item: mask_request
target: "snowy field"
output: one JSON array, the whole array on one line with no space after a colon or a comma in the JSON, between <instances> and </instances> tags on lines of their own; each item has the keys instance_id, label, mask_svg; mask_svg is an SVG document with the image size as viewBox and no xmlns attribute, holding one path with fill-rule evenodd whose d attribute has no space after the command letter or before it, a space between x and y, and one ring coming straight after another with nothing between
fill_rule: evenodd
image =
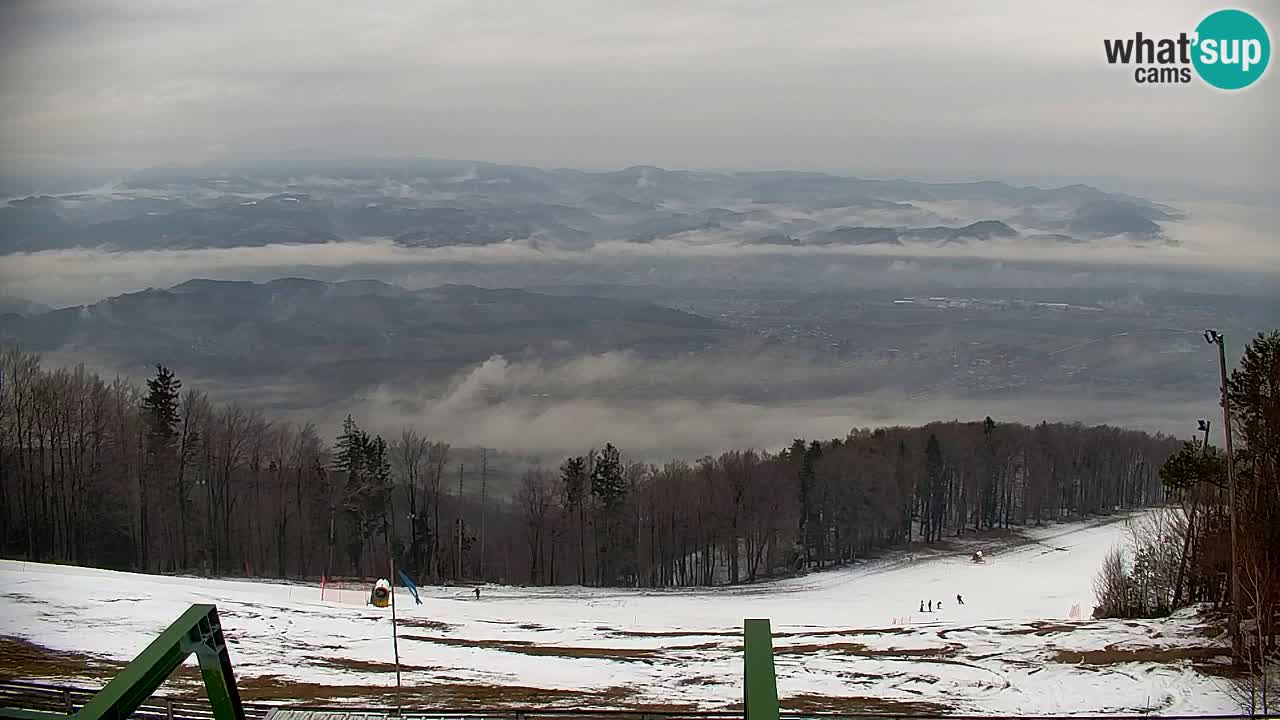
<instances>
[{"instance_id":1,"label":"snowy field","mask_svg":"<svg viewBox=\"0 0 1280 720\"><path fill-rule=\"evenodd\" d=\"M742 700L741 628L744 617L772 620L779 689L785 707L813 710L938 710L992 714L1033 714L1101 712L1219 713L1236 711L1220 679L1197 670L1222 661L1218 642L1205 636L1190 614L1163 621L1090 621L1091 581L1107 549L1124 540L1124 522L1054 526L1026 532L1032 541L992 554L986 564L972 564L964 551L905 554L855 567L750 587L687 591L637 591L485 586L478 601L468 588L421 588L423 604L417 606L403 588L397 594L404 682L417 705L571 705L581 707L724 708ZM51 650L128 661L193 602L217 604L245 697L319 699L327 702L386 701L384 687L394 686L389 610L320 600L318 588L296 585L151 576L0 561L0 635L25 640ZM920 601L943 601L939 612L919 613ZM1079 605L1082 619L1069 619L1073 605ZM73 667L59 676L77 678Z\"/></svg>"}]
</instances>

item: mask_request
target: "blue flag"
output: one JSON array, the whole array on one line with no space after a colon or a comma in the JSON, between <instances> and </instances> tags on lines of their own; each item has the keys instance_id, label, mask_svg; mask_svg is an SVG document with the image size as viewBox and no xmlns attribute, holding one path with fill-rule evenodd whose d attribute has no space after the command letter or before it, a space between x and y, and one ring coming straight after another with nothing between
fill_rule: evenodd
<instances>
[{"instance_id":1,"label":"blue flag","mask_svg":"<svg viewBox=\"0 0 1280 720\"><path fill-rule=\"evenodd\" d=\"M418 594L417 587L407 575L401 570L399 574L404 584L413 596L417 604L423 604Z\"/></svg>"}]
</instances>

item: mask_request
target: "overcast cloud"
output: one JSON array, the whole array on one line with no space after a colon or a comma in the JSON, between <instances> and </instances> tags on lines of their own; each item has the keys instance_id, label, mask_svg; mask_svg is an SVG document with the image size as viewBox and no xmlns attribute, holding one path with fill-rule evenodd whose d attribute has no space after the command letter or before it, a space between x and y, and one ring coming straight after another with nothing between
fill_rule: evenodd
<instances>
[{"instance_id":1,"label":"overcast cloud","mask_svg":"<svg viewBox=\"0 0 1280 720\"><path fill-rule=\"evenodd\" d=\"M988 413L1004 421L1105 423L1151 431L1183 434L1188 418L1204 411L1204 392L1169 392L1134 402L1133 398L1075 388L1054 393L1048 388L1015 396L964 397L936 392L909 392L904 386L872 381L873 368L816 365L794 358L756 357L715 364L704 359L647 362L624 352L580 357L558 364L513 361L498 356L458 374L443 393L400 386L381 388L365 399L332 412L306 415L333 427L350 411L390 435L406 424L463 446L482 445L552 459L621 440L627 453L653 463L747 447L775 451L795 437L839 438L854 428L922 424L937 420L976 420ZM865 390L817 399L817 394L783 403L744 399L733 392L749 385L795 388L796 384L842 388L854 377ZM1212 357L1200 363L1211 378Z\"/></svg>"},{"instance_id":2,"label":"overcast cloud","mask_svg":"<svg viewBox=\"0 0 1280 720\"><path fill-rule=\"evenodd\" d=\"M425 155L591 168L644 164L715 169L786 168L929 177L1096 178L1277 190L1275 135L1267 119L1279 106L1275 69L1245 93L1218 93L1202 85L1139 87L1129 71L1103 62L1102 37L1185 32L1222 3L1175 0L1156 3L913 0L878 4L828 0L483 0L444 0L365 4L344 2L232 2L41 0L0 4L0 151L11 171L134 167L239 152L305 147L364 153ZM1280 4L1272 0L1230 3L1255 12L1276 33Z\"/></svg>"}]
</instances>

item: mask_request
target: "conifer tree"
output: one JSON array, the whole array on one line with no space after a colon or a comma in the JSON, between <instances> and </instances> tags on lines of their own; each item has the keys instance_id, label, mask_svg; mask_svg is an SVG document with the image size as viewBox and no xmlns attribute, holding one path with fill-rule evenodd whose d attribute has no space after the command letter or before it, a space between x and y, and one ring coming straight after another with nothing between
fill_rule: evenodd
<instances>
[{"instance_id":1,"label":"conifer tree","mask_svg":"<svg viewBox=\"0 0 1280 720\"><path fill-rule=\"evenodd\" d=\"M152 511L151 502L152 492L162 480L173 462L177 439L178 412L181 383L170 369L158 364L156 376L146 382L148 391L142 403L145 438L143 461L139 476L140 503L139 508L139 558L142 569L150 569L150 549L151 531L149 519Z\"/></svg>"},{"instance_id":2,"label":"conifer tree","mask_svg":"<svg viewBox=\"0 0 1280 720\"><path fill-rule=\"evenodd\" d=\"M584 507L587 488L587 462L585 456L576 456L568 459L561 465L561 475L563 502L566 512L570 512L576 508L578 516L579 542L579 582L585 584L586 579L585 562L585 516Z\"/></svg>"}]
</instances>

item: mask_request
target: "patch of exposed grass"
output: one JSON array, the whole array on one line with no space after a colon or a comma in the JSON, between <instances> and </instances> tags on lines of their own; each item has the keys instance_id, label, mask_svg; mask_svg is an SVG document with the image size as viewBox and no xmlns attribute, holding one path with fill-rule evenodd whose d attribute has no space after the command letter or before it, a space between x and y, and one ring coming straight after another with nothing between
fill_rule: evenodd
<instances>
[{"instance_id":1,"label":"patch of exposed grass","mask_svg":"<svg viewBox=\"0 0 1280 720\"><path fill-rule=\"evenodd\" d=\"M1186 660L1195 661L1205 661L1228 654L1228 649L1215 647L1125 648L1108 647L1101 650L1058 650L1053 659L1057 662L1062 663L1092 665L1107 665L1136 662L1157 663L1169 663Z\"/></svg>"},{"instance_id":2,"label":"patch of exposed grass","mask_svg":"<svg viewBox=\"0 0 1280 720\"><path fill-rule=\"evenodd\" d=\"M586 709L615 709L656 712L679 712L697 709L688 704L652 705L634 702L635 689L627 686L617 686L601 690L582 690L461 682L435 683L403 687L399 692L393 687L358 685L330 685L296 682L273 675L242 679L239 683L242 699L249 701L289 701L299 707L320 707L336 701L361 701L389 707L400 701L406 710L452 710L491 709L503 707L566 707Z\"/></svg>"},{"instance_id":3,"label":"patch of exposed grass","mask_svg":"<svg viewBox=\"0 0 1280 720\"><path fill-rule=\"evenodd\" d=\"M878 649L870 648L860 643L840 642L824 644L805 644L775 647L774 655L783 655L806 654L827 651L867 657L932 658L945 658L954 656L963 646L953 644L938 648L904 648Z\"/></svg>"},{"instance_id":4,"label":"patch of exposed grass","mask_svg":"<svg viewBox=\"0 0 1280 720\"><path fill-rule=\"evenodd\" d=\"M491 649L534 656L546 656L576 658L600 658L620 660L648 660L657 657L660 651L651 649L636 648L580 647L535 644L529 641L503 640L478 640L412 635L403 635L400 639L464 647ZM688 646L682 649L703 649L695 646Z\"/></svg>"},{"instance_id":5,"label":"patch of exposed grass","mask_svg":"<svg viewBox=\"0 0 1280 720\"><path fill-rule=\"evenodd\" d=\"M431 630L438 632L447 632L455 628L454 626L448 623L430 620L413 618L404 618L397 621L398 625L406 626Z\"/></svg>"},{"instance_id":6,"label":"patch of exposed grass","mask_svg":"<svg viewBox=\"0 0 1280 720\"><path fill-rule=\"evenodd\" d=\"M645 638L690 637L742 637L742 631L643 631L609 630L609 628L597 628L597 630L609 631L613 635L618 637Z\"/></svg>"},{"instance_id":7,"label":"patch of exposed grass","mask_svg":"<svg viewBox=\"0 0 1280 720\"><path fill-rule=\"evenodd\" d=\"M104 685L126 666L126 662L101 657L85 653L53 650L20 638L9 636L0 636L0 680L5 682L21 678L32 679L50 678L61 679L74 678L78 681L90 685ZM201 686L202 680L198 667L183 664L178 667L160 690L167 695L169 691L183 692L189 686Z\"/></svg>"},{"instance_id":8,"label":"patch of exposed grass","mask_svg":"<svg viewBox=\"0 0 1280 720\"><path fill-rule=\"evenodd\" d=\"M1071 632L1095 628L1093 624L1074 624L1058 622L1034 621L1015 629L1006 629L1001 632L1006 635L1025 635L1032 634L1043 637L1051 634Z\"/></svg>"},{"instance_id":9,"label":"patch of exposed grass","mask_svg":"<svg viewBox=\"0 0 1280 720\"><path fill-rule=\"evenodd\" d=\"M0 680L7 681L22 677L41 677L74 676L108 679L124 667L125 663L76 652L54 651L23 639L9 636L0 636Z\"/></svg>"},{"instance_id":10,"label":"patch of exposed grass","mask_svg":"<svg viewBox=\"0 0 1280 720\"><path fill-rule=\"evenodd\" d=\"M776 632L772 634L774 638L811 637L863 636L875 636L888 634L893 635L901 635L914 634L916 630L909 628L871 628L867 629L848 629ZM741 636L741 633L732 633L737 636Z\"/></svg>"},{"instance_id":11,"label":"patch of exposed grass","mask_svg":"<svg viewBox=\"0 0 1280 720\"><path fill-rule=\"evenodd\" d=\"M531 641L519 640L478 640L466 638L461 638L406 634L401 634L398 639L423 642L443 645L465 647L475 647L497 649L504 649L534 645Z\"/></svg>"},{"instance_id":12,"label":"patch of exposed grass","mask_svg":"<svg viewBox=\"0 0 1280 720\"><path fill-rule=\"evenodd\" d=\"M951 709L940 704L923 701L907 701L861 696L828 696L809 693L803 693L779 699L782 711L801 712L874 713L909 715L935 715L944 714Z\"/></svg>"},{"instance_id":13,"label":"patch of exposed grass","mask_svg":"<svg viewBox=\"0 0 1280 720\"><path fill-rule=\"evenodd\" d=\"M390 662L350 658L334 657L319 657L311 660L311 664L333 667L342 669L362 672L391 673L395 672L397 666ZM399 668L403 671L440 671L448 669L440 666L416 665L401 662Z\"/></svg>"}]
</instances>

